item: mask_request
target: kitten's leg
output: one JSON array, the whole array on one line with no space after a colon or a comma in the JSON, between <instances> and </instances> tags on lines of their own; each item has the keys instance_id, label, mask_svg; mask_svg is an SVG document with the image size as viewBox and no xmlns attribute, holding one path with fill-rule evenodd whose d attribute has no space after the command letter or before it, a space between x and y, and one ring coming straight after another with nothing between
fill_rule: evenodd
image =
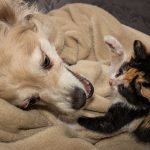
<instances>
[{"instance_id":1,"label":"kitten's leg","mask_svg":"<svg viewBox=\"0 0 150 150\"><path fill-rule=\"evenodd\" d=\"M125 97L128 102L135 105L138 103L138 98L135 93L137 92L133 90L136 89L132 86L131 88L131 82L130 85L127 87L126 87L122 84L118 85L118 92L124 97Z\"/></svg>"},{"instance_id":2,"label":"kitten's leg","mask_svg":"<svg viewBox=\"0 0 150 150\"><path fill-rule=\"evenodd\" d=\"M113 78L116 73L116 72L120 66L121 62L122 64L123 59L125 56L124 50L123 47L119 41L115 38L113 36L107 35L108 36L104 36L104 41L106 44L107 45L108 45L111 51L111 59L110 74L111 78L113 79Z\"/></svg>"},{"instance_id":3,"label":"kitten's leg","mask_svg":"<svg viewBox=\"0 0 150 150\"><path fill-rule=\"evenodd\" d=\"M113 55L119 56L123 55L123 47L119 41L114 37L110 35L106 35L105 37L104 35L104 41L110 48Z\"/></svg>"},{"instance_id":4,"label":"kitten's leg","mask_svg":"<svg viewBox=\"0 0 150 150\"><path fill-rule=\"evenodd\" d=\"M112 105L108 111L105 116L102 116L93 118L85 117L81 117L78 119L78 123L82 126L83 126L88 129L99 132L109 134L117 131L134 120L135 119L144 115L147 114L147 110L141 109L130 108L129 106L123 103L117 103L113 105Z\"/></svg>"}]
</instances>

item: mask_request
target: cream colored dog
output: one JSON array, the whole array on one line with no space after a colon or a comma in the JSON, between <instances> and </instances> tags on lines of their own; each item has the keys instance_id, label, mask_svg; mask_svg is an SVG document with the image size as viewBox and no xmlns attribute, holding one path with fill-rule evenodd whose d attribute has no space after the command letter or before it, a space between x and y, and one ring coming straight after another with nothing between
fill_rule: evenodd
<instances>
[{"instance_id":1,"label":"cream colored dog","mask_svg":"<svg viewBox=\"0 0 150 150\"><path fill-rule=\"evenodd\" d=\"M63 62L57 53L54 46L48 41L48 37L42 31L38 26L30 22L31 13L38 13L32 7L30 10L26 7L21 5L20 0L18 5L17 1L0 0L0 23L1 27L0 36L0 86L0 97L6 100L12 104L25 109L31 104L29 103L35 103L36 100L41 100L54 107L60 111L66 113L70 113L81 109L86 104L86 100L90 98L93 94L93 86L88 80L81 76L69 70L67 66Z\"/></svg>"}]
</instances>

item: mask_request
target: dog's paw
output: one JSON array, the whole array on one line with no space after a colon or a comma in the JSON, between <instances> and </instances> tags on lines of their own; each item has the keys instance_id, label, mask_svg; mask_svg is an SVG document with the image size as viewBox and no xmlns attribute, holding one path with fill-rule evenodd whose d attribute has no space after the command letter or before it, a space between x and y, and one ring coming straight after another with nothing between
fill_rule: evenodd
<instances>
[{"instance_id":1,"label":"dog's paw","mask_svg":"<svg viewBox=\"0 0 150 150\"><path fill-rule=\"evenodd\" d=\"M114 37L110 35L106 35L105 37L104 35L104 41L110 48L112 53L113 53L120 56L121 55L123 54L123 49L121 43Z\"/></svg>"}]
</instances>

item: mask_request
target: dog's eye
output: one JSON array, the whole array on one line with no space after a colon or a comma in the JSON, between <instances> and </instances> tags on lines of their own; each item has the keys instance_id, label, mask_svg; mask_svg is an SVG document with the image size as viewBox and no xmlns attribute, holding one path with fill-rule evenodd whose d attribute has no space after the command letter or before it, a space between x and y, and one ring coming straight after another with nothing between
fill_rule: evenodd
<instances>
[{"instance_id":1,"label":"dog's eye","mask_svg":"<svg viewBox=\"0 0 150 150\"><path fill-rule=\"evenodd\" d=\"M52 66L52 64L48 56L45 54L44 56L44 60L42 64L42 67L45 69L50 69Z\"/></svg>"}]
</instances>

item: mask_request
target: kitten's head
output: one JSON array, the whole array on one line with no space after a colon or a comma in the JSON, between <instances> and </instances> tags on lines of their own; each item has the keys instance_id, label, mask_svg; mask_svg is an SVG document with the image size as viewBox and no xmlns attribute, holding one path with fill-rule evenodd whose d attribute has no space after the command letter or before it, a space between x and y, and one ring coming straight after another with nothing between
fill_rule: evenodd
<instances>
[{"instance_id":1,"label":"kitten's head","mask_svg":"<svg viewBox=\"0 0 150 150\"><path fill-rule=\"evenodd\" d=\"M113 79L111 79L112 86L118 87L117 88L120 94L124 96L126 99L130 99L130 97L132 97L130 102L133 104L139 104L139 105L143 104L150 105L150 53L149 55L145 47L141 41L136 41L138 40L134 41L133 49L134 51L133 55L129 58L125 60L124 59L115 75L113 75Z\"/></svg>"}]
</instances>

